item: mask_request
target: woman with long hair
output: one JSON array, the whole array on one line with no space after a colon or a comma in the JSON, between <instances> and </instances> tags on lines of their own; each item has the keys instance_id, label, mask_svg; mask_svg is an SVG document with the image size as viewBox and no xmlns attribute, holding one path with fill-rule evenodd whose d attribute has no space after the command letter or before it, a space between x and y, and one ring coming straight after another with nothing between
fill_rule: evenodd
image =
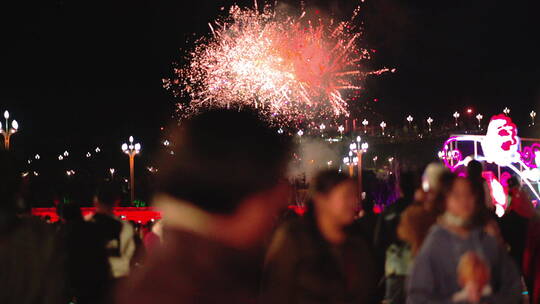
<instances>
[{"instance_id":1,"label":"woman with long hair","mask_svg":"<svg viewBox=\"0 0 540 304\"><path fill-rule=\"evenodd\" d=\"M343 174L332 171L324 171L319 174L311 184L311 200L308 212L303 218L285 223L277 230L267 255L263 284L262 303L377 303L377 290L378 276L374 257L369 246L362 238L352 235L347 229L353 222L358 201L355 181Z\"/></svg>"},{"instance_id":2,"label":"woman with long hair","mask_svg":"<svg viewBox=\"0 0 540 304\"><path fill-rule=\"evenodd\" d=\"M517 303L520 299L520 278L516 267L496 238L485 231L489 221L489 216L486 211L484 203L479 202L484 200L478 197L478 192L469 180L451 175L446 175L439 191L433 202L432 211L437 218L436 224L432 226L415 259L408 286L408 303Z\"/></svg>"}]
</instances>

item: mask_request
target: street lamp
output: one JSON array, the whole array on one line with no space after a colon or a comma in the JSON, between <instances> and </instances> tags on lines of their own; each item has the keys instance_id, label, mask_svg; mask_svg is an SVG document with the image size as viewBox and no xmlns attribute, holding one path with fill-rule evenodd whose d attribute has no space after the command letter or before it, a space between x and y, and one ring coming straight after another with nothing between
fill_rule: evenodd
<instances>
[{"instance_id":1,"label":"street lamp","mask_svg":"<svg viewBox=\"0 0 540 304\"><path fill-rule=\"evenodd\" d=\"M408 121L409 125L410 128L412 121L413 123L413 118L410 114L406 119Z\"/></svg>"},{"instance_id":2,"label":"street lamp","mask_svg":"<svg viewBox=\"0 0 540 304\"><path fill-rule=\"evenodd\" d=\"M366 129L369 123L367 119L364 119L362 122L362 124L364 128L364 132L366 135L367 131Z\"/></svg>"},{"instance_id":3,"label":"street lamp","mask_svg":"<svg viewBox=\"0 0 540 304\"><path fill-rule=\"evenodd\" d=\"M383 120L380 125L380 126L382 130L382 134L383 136L385 135L385 131L384 131L387 125Z\"/></svg>"},{"instance_id":4,"label":"street lamp","mask_svg":"<svg viewBox=\"0 0 540 304\"><path fill-rule=\"evenodd\" d=\"M362 143L361 141L361 137L357 136L355 144L354 142L350 144L350 152L352 152L356 153L358 176L358 185L359 197L361 198L363 188L362 181L362 157L363 153L367 152L367 150L369 146L367 142Z\"/></svg>"},{"instance_id":5,"label":"street lamp","mask_svg":"<svg viewBox=\"0 0 540 304\"><path fill-rule=\"evenodd\" d=\"M432 131L431 126L434 121L431 117L428 117L427 121L428 125L429 132L430 132Z\"/></svg>"},{"instance_id":6,"label":"street lamp","mask_svg":"<svg viewBox=\"0 0 540 304\"><path fill-rule=\"evenodd\" d=\"M507 107L506 106L503 110L503 112L507 117L509 115L510 111L511 110Z\"/></svg>"},{"instance_id":7,"label":"street lamp","mask_svg":"<svg viewBox=\"0 0 540 304\"><path fill-rule=\"evenodd\" d=\"M135 195L134 170L134 159L136 155L140 153L141 147L142 146L138 143L134 144L134 140L133 136L129 136L129 144L125 143L121 146L123 152L129 156L130 172L130 190L131 190L130 194L131 202L133 203L135 199Z\"/></svg>"},{"instance_id":8,"label":"street lamp","mask_svg":"<svg viewBox=\"0 0 540 304\"><path fill-rule=\"evenodd\" d=\"M10 137L17 132L19 128L19 124L16 120L12 120L10 128L9 119L10 115L7 109L4 113L4 117L6 121L5 124L5 130L1 122L0 125L0 133L3 135L4 139L5 149L8 150L10 149Z\"/></svg>"},{"instance_id":9,"label":"street lamp","mask_svg":"<svg viewBox=\"0 0 540 304\"><path fill-rule=\"evenodd\" d=\"M460 117L460 113L456 111L453 115L453 116L455 120L455 125L457 128L458 124L458 118Z\"/></svg>"},{"instance_id":10,"label":"street lamp","mask_svg":"<svg viewBox=\"0 0 540 304\"><path fill-rule=\"evenodd\" d=\"M483 119L483 115L482 114L478 114L476 117L476 118L478 121L478 128L481 129L481 120Z\"/></svg>"},{"instance_id":11,"label":"street lamp","mask_svg":"<svg viewBox=\"0 0 540 304\"><path fill-rule=\"evenodd\" d=\"M321 132L321 136L324 137L324 133L323 133L326 127L324 123L322 123L319 127L319 128Z\"/></svg>"},{"instance_id":12,"label":"street lamp","mask_svg":"<svg viewBox=\"0 0 540 304\"><path fill-rule=\"evenodd\" d=\"M343 133L345 129L343 125L340 125L338 128L339 134L340 132L340 137L343 137Z\"/></svg>"},{"instance_id":13,"label":"street lamp","mask_svg":"<svg viewBox=\"0 0 540 304\"><path fill-rule=\"evenodd\" d=\"M530 115L532 122L533 127L535 125L535 121L536 113L534 110L530 112Z\"/></svg>"},{"instance_id":14,"label":"street lamp","mask_svg":"<svg viewBox=\"0 0 540 304\"><path fill-rule=\"evenodd\" d=\"M344 160L344 164L346 164L349 168L349 173L350 177L353 177L354 175L354 165L358 163L358 158L353 156L353 152L351 151L349 151L348 156L344 157L343 162Z\"/></svg>"},{"instance_id":15,"label":"street lamp","mask_svg":"<svg viewBox=\"0 0 540 304\"><path fill-rule=\"evenodd\" d=\"M299 138L299 139L300 144L302 142L301 139L304 134L305 133L301 130L298 130L297 134Z\"/></svg>"},{"instance_id":16,"label":"street lamp","mask_svg":"<svg viewBox=\"0 0 540 304\"><path fill-rule=\"evenodd\" d=\"M110 168L109 171L111 175L111 179L114 180L114 176L115 170L114 168Z\"/></svg>"}]
</instances>

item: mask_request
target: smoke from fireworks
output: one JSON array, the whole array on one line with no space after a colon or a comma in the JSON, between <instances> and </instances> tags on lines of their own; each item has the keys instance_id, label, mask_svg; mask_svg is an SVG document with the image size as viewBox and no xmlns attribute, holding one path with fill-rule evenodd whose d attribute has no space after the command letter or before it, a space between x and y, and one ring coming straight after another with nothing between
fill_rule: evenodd
<instances>
[{"instance_id":1,"label":"smoke from fireworks","mask_svg":"<svg viewBox=\"0 0 540 304\"><path fill-rule=\"evenodd\" d=\"M195 47L187 56L187 64L175 69L175 79L164 79L164 87L173 91L175 96L189 98L188 104L179 103L179 114L188 115L202 108L215 107L255 107L271 120L286 123L348 115L348 106L344 94L361 89L360 85L368 74L379 74L391 70L385 68L377 71L362 71L361 62L369 58L370 54L366 49L358 47L360 34L354 25L353 20L358 12L358 8L350 21L335 23L331 20L326 21L321 18L314 22L305 19L305 12L296 18L280 14L267 5L261 12L256 8L244 8L234 5L229 9L229 15L210 25L212 36L198 40Z\"/></svg>"}]
</instances>

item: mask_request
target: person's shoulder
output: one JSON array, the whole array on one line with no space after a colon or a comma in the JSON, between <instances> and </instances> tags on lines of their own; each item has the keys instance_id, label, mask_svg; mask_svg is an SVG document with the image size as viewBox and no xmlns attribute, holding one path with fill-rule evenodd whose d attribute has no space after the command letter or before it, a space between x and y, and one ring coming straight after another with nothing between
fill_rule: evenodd
<instances>
[{"instance_id":1,"label":"person's shoulder","mask_svg":"<svg viewBox=\"0 0 540 304\"><path fill-rule=\"evenodd\" d=\"M445 228L439 224L437 223L435 223L430 229L428 233L428 237L430 237L434 239L446 239L450 236L450 232Z\"/></svg>"},{"instance_id":2,"label":"person's shoulder","mask_svg":"<svg viewBox=\"0 0 540 304\"><path fill-rule=\"evenodd\" d=\"M422 247L425 248L435 247L439 247L443 246L448 243L449 240L451 236L449 231L448 231L444 228L438 224L434 224L429 230Z\"/></svg>"}]
</instances>

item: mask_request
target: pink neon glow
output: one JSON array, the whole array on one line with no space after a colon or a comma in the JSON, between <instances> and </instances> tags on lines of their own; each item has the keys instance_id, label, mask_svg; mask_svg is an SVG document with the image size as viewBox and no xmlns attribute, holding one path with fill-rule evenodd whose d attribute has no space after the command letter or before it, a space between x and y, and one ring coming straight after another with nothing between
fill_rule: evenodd
<instances>
[{"instance_id":1,"label":"pink neon glow","mask_svg":"<svg viewBox=\"0 0 540 304\"><path fill-rule=\"evenodd\" d=\"M503 172L501 175L500 180L501 184L505 187L508 187L508 180L512 177L510 173L506 172Z\"/></svg>"},{"instance_id":2,"label":"pink neon glow","mask_svg":"<svg viewBox=\"0 0 540 304\"><path fill-rule=\"evenodd\" d=\"M530 146L524 147L522 151L520 152L521 158L521 159L528 167L532 168L536 168L538 167L536 163L536 153L540 151L540 144L536 143L534 143Z\"/></svg>"},{"instance_id":3,"label":"pink neon glow","mask_svg":"<svg viewBox=\"0 0 540 304\"><path fill-rule=\"evenodd\" d=\"M456 142L458 141L458 137L451 137L445 142L443 151L444 153L443 161L447 167L454 171L457 167L459 163L462 159L462 153L458 149L454 150L450 150L450 145L452 142ZM452 164L452 160L454 164L453 166Z\"/></svg>"}]
</instances>

